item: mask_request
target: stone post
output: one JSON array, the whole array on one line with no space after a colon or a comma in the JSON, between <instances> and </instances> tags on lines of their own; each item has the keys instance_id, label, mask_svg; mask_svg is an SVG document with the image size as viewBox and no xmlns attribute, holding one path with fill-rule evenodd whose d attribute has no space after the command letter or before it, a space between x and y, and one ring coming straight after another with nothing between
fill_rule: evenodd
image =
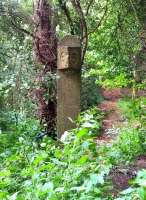
<instances>
[{"instance_id":1,"label":"stone post","mask_svg":"<svg viewBox=\"0 0 146 200\"><path fill-rule=\"evenodd\" d=\"M63 133L68 130L75 128L75 121L80 111L80 101L81 79L81 47L80 40L75 36L67 36L63 39L62 39L58 45L58 62L57 67L58 65L57 76L57 135L59 139Z\"/></svg>"}]
</instances>

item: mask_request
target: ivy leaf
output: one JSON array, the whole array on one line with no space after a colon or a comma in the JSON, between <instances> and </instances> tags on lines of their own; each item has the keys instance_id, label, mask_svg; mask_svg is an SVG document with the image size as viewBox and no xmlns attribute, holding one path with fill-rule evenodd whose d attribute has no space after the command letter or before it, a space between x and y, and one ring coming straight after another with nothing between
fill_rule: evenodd
<instances>
[{"instance_id":1,"label":"ivy leaf","mask_svg":"<svg viewBox=\"0 0 146 200\"><path fill-rule=\"evenodd\" d=\"M88 131L88 129L87 128L83 128L79 130L77 134L77 137L80 138L86 135L87 135Z\"/></svg>"},{"instance_id":2,"label":"ivy leaf","mask_svg":"<svg viewBox=\"0 0 146 200\"><path fill-rule=\"evenodd\" d=\"M98 181L99 178L97 174L90 174L90 179L93 185L95 185L99 182Z\"/></svg>"},{"instance_id":3,"label":"ivy leaf","mask_svg":"<svg viewBox=\"0 0 146 200\"><path fill-rule=\"evenodd\" d=\"M19 192L14 193L11 197L10 195L9 200L16 200L17 198L17 196Z\"/></svg>"},{"instance_id":4,"label":"ivy leaf","mask_svg":"<svg viewBox=\"0 0 146 200\"><path fill-rule=\"evenodd\" d=\"M44 184L42 188L43 191L52 190L53 190L54 186L55 185L51 182L48 182Z\"/></svg>"},{"instance_id":5,"label":"ivy leaf","mask_svg":"<svg viewBox=\"0 0 146 200\"><path fill-rule=\"evenodd\" d=\"M77 162L77 164L81 165L85 164L88 160L88 155L85 155L81 157Z\"/></svg>"},{"instance_id":6,"label":"ivy leaf","mask_svg":"<svg viewBox=\"0 0 146 200\"><path fill-rule=\"evenodd\" d=\"M90 179L93 185L99 184L103 184L104 182L104 176L105 175L101 174L98 175L94 173L95 174L90 174Z\"/></svg>"}]
</instances>

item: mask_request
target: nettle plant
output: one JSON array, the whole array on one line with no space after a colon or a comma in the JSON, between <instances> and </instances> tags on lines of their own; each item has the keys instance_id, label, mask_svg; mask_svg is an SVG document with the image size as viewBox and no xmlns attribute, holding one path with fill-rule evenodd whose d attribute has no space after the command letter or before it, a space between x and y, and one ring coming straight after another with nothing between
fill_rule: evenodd
<instances>
[{"instance_id":1,"label":"nettle plant","mask_svg":"<svg viewBox=\"0 0 146 200\"><path fill-rule=\"evenodd\" d=\"M110 166L102 163L98 155L96 144L94 140L95 133L99 135L100 126L102 115L97 109L92 109L86 113L82 113L79 119L77 128L69 132L63 143L59 141L57 142L45 136L38 146L31 137L26 137L27 128L30 132L30 127L25 127L25 134L22 134L22 128L20 128L17 136L20 140L15 140L14 146L7 147L1 155L1 161L0 167L2 171L0 175L0 186L1 184L0 197L3 199L37 199L42 200L46 199L50 200L67 199L94 199L103 195L104 187L104 178L106 174L108 174ZM35 126L34 132L36 132L36 128Z\"/></svg>"},{"instance_id":2,"label":"nettle plant","mask_svg":"<svg viewBox=\"0 0 146 200\"><path fill-rule=\"evenodd\" d=\"M138 130L126 127L122 129L119 137L114 144L103 149L97 146L94 140L95 136L100 135L101 122L103 117L103 113L95 107L80 114L77 123L77 128L65 133L62 137L60 141L54 141L46 135L43 139L36 142L35 137L40 129L36 122L32 120L22 121L17 125L17 128L13 128L11 132L0 135L0 167L1 171L0 176L0 198L4 200L10 199L23 199L27 200L34 199L39 200L78 199L82 200L87 199L114 199L108 188L112 189L112 185L106 178L112 166L132 159L140 153L142 152L142 148L139 137ZM137 182L135 182L130 194L127 190L120 194L120 198L125 199L133 197L136 193L138 199L140 194L135 186ZM138 182L138 187L139 189L145 187Z\"/></svg>"},{"instance_id":3,"label":"nettle plant","mask_svg":"<svg viewBox=\"0 0 146 200\"><path fill-rule=\"evenodd\" d=\"M87 110L86 111L81 113L78 118L77 122L77 126L88 131L89 131L89 134L91 131L91 136L95 135L96 136L100 134L100 129L102 125L102 120L104 116L104 113L99 109L95 107L94 107Z\"/></svg>"}]
</instances>

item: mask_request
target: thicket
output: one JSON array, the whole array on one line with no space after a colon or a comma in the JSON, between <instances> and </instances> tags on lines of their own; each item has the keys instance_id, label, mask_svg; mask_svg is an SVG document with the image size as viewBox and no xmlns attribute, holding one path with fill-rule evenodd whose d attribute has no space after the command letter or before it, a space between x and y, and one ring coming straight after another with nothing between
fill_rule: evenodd
<instances>
[{"instance_id":1,"label":"thicket","mask_svg":"<svg viewBox=\"0 0 146 200\"><path fill-rule=\"evenodd\" d=\"M109 172L114 166L121 165L128 165L136 159L140 155L145 154L146 148L145 125L145 109L146 103L145 98L124 99L119 102L119 108L122 110L125 122L124 127L113 131L118 132L119 135L115 141L109 145L97 146L94 139L101 134L102 121L104 114L96 108L91 107L101 102L104 99L100 93L100 87L131 87L135 90L145 88L144 70L138 79L136 58L139 58L139 52L143 51L143 63L145 59L145 9L146 5L140 0L133 1L131 0L96 0L90 1L80 0L81 5L85 18L88 30L88 44L82 69L82 110L85 111L79 115L77 122L77 128L68 132L63 135L62 140L54 140L41 132L45 129L46 123L40 124L40 113L38 100L34 94L35 91L41 88L45 88L44 99L52 99L52 95L49 95L49 88L55 88L56 73L40 74L46 68L34 61L33 54L32 34L34 30L34 26L32 18L33 12L31 0L13 1L0 0L0 7L0 109L0 199L7 200L31 200L48 200L69 199L76 200L78 199L83 200L87 199L108 200L112 199L123 200L131 200L136 199L145 200L146 196L146 170L141 170L132 182L131 186L128 190L120 192L115 197L113 192L114 186L108 178ZM81 21L74 9L70 1L53 0L48 2L51 4L55 14L53 19L56 26L57 37L60 38L67 34L76 34L81 37L80 25Z\"/></svg>"},{"instance_id":2,"label":"thicket","mask_svg":"<svg viewBox=\"0 0 146 200\"><path fill-rule=\"evenodd\" d=\"M1 199L27 199L43 199L53 200L64 199L115 199L128 199L132 200L134 198L145 200L145 181L146 171L144 170L138 173L137 177L129 189L120 193L115 197L111 191L115 189L108 177L109 172L113 166L119 165L123 163L127 165L139 155L145 153L146 147L146 142L144 126L145 121L143 120L145 116L143 112L144 99L131 101L132 100L123 100L124 107L123 111L125 114L125 106L126 108L126 112L127 125L119 130L119 135L115 141L109 145L97 146L94 140L100 134L101 122L104 116L98 108L93 108L81 114L78 119L77 124L77 128L69 132L65 132L60 141L54 141L46 136L42 139L36 141L36 134L39 130L39 125L32 119L24 121L24 119L16 126L12 126L8 133L6 130L3 134L0 134L0 167L1 171L0 176L0 195ZM132 128L131 123L135 123L136 120L139 124L140 128L138 129ZM131 114L131 106L132 108L133 118L129 120L127 116Z\"/></svg>"},{"instance_id":3,"label":"thicket","mask_svg":"<svg viewBox=\"0 0 146 200\"><path fill-rule=\"evenodd\" d=\"M83 82L83 99L88 99L84 108L97 102L100 102L96 94L92 89L96 87L125 87L144 88L145 84L145 79L141 79L141 83L136 83L134 76L136 65L134 58L142 47L141 42L141 36L144 29L145 11L145 6L142 2L138 0L134 2L125 0L124 1L114 0L102 1L91 1L91 5L84 1L80 1L81 6L85 16L86 23L88 30L88 45L82 70ZM32 38L34 23L31 16L33 15L32 2L28 0L19 2L15 1L6 2L8 1L2 0L0 6L1 11L0 18L0 66L0 75L0 102L3 108L10 111L26 113L40 116L43 115L43 111L39 111L42 109L37 109L42 101L42 99L37 96L42 96L42 91L46 90L42 97L47 101L51 100L50 89L52 83L48 80L49 74L41 73L46 67L34 62L32 50ZM72 33L71 28L74 28L74 33L81 37L80 24L80 18L73 8L71 2L67 1L50 1L50 3L54 9L54 19L56 26L57 37L61 39L64 35ZM70 15L72 25L69 23L65 13L64 7L65 5ZM92 95L88 95L88 90L93 91ZM38 91L37 95L32 95L33 91ZM55 81L53 74L51 80ZM29 113L31 109L33 112ZM92 99L88 96L93 97Z\"/></svg>"}]
</instances>

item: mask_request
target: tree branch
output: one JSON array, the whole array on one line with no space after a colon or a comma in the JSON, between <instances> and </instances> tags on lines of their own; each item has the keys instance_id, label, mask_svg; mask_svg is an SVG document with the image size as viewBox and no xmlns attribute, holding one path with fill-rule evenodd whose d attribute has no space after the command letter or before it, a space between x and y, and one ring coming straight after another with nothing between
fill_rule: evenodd
<instances>
[{"instance_id":1,"label":"tree branch","mask_svg":"<svg viewBox=\"0 0 146 200\"><path fill-rule=\"evenodd\" d=\"M88 44L88 30L86 20L82 9L80 4L80 0L71 0L72 4L75 9L75 10L78 15L80 19L81 33L81 41L83 45L82 56L82 65L84 60L84 59Z\"/></svg>"},{"instance_id":2,"label":"tree branch","mask_svg":"<svg viewBox=\"0 0 146 200\"><path fill-rule=\"evenodd\" d=\"M33 33L29 32L28 30L24 29L16 24L11 18L11 23L14 27L16 29L32 37L33 37Z\"/></svg>"},{"instance_id":3,"label":"tree branch","mask_svg":"<svg viewBox=\"0 0 146 200\"><path fill-rule=\"evenodd\" d=\"M64 14L66 15L70 28L71 32L71 36L72 35L76 34L74 32L74 26L71 18L70 13L66 5L66 2L62 0L58 0L60 7L64 12Z\"/></svg>"},{"instance_id":4,"label":"tree branch","mask_svg":"<svg viewBox=\"0 0 146 200\"><path fill-rule=\"evenodd\" d=\"M104 14L103 15L95 28L88 33L88 36L93 33L97 31L101 25L103 21L104 20L108 10L108 6L106 4Z\"/></svg>"},{"instance_id":5,"label":"tree branch","mask_svg":"<svg viewBox=\"0 0 146 200\"><path fill-rule=\"evenodd\" d=\"M90 0L89 4L88 4L85 16L89 16L88 15L90 8L92 5L94 1L95 0Z\"/></svg>"}]
</instances>

